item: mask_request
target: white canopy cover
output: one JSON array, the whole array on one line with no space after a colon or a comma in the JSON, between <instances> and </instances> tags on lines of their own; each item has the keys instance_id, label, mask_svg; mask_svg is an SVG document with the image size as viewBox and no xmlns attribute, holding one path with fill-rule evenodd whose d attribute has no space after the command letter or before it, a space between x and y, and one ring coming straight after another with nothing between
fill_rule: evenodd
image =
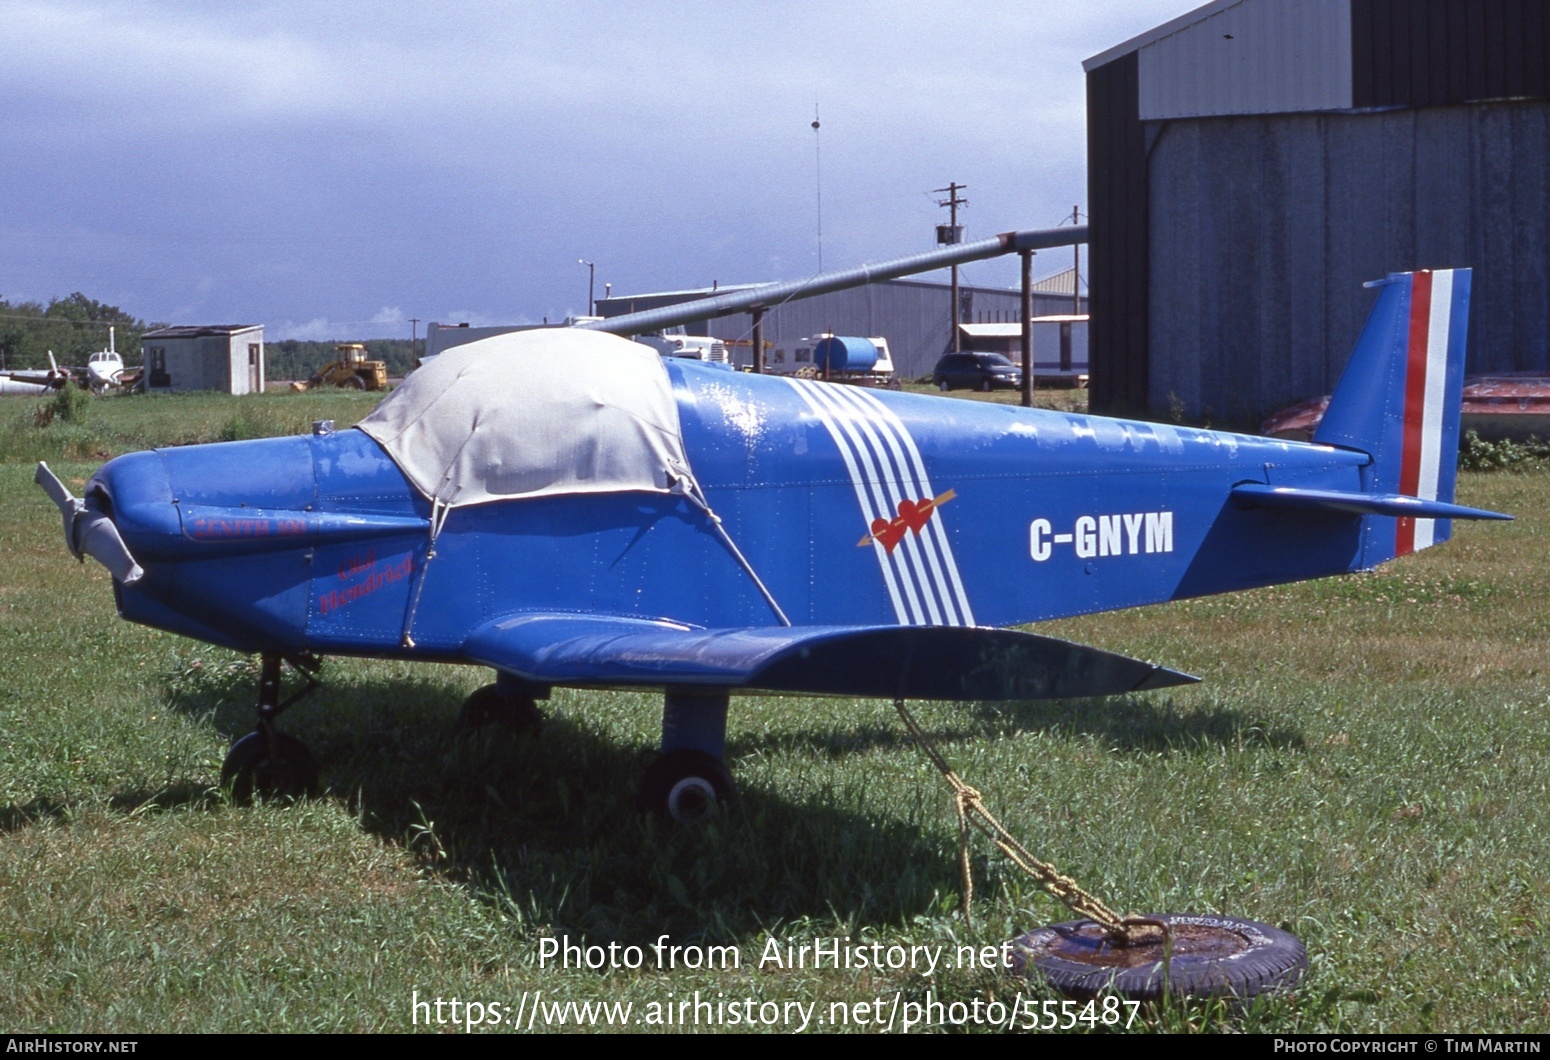
<instances>
[{"instance_id":1,"label":"white canopy cover","mask_svg":"<svg viewBox=\"0 0 1550 1060\"><path fill-rule=\"evenodd\" d=\"M676 480L691 481L672 387L658 353L647 346L597 331L557 328L506 334L454 347L418 368L358 426L382 446L417 489L430 500L448 508L512 498L628 491L669 492Z\"/></svg>"}]
</instances>

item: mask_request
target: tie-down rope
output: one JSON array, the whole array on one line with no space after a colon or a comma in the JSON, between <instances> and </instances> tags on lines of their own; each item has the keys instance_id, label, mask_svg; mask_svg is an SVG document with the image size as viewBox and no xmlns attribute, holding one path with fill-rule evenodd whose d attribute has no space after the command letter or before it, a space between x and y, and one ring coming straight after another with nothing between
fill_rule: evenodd
<instances>
[{"instance_id":1,"label":"tie-down rope","mask_svg":"<svg viewBox=\"0 0 1550 1060\"><path fill-rule=\"evenodd\" d=\"M960 839L960 866L963 884L961 909L966 924L972 927L973 880L969 847L971 826L986 836L1019 868L1035 880L1044 891L1059 900L1075 913L1096 923L1110 940L1117 945L1130 945L1139 942L1144 931L1168 933L1166 923L1154 918L1120 915L1053 865L1036 858L986 809L980 792L964 782L943 757L906 706L903 698L897 698L894 706L914 740L943 776L953 790Z\"/></svg>"}]
</instances>

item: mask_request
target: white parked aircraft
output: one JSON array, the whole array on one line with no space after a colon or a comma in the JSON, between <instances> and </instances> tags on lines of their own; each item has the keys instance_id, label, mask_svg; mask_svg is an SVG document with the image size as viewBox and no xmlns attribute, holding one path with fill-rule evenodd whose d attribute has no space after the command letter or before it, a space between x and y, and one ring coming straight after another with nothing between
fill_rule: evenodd
<instances>
[{"instance_id":1,"label":"white parked aircraft","mask_svg":"<svg viewBox=\"0 0 1550 1060\"><path fill-rule=\"evenodd\" d=\"M109 348L92 354L85 368L85 383L95 394L100 395L110 388L121 386L125 368L121 355L116 350L114 336L114 327L109 327Z\"/></svg>"}]
</instances>

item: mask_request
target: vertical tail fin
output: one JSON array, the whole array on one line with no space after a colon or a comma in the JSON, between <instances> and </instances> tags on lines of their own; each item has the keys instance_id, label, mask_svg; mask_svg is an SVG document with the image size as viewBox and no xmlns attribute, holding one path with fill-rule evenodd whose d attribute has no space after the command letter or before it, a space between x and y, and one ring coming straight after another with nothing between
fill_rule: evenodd
<instances>
[{"instance_id":1,"label":"vertical tail fin","mask_svg":"<svg viewBox=\"0 0 1550 1060\"><path fill-rule=\"evenodd\" d=\"M1454 499L1471 274L1469 268L1393 274L1370 285L1382 289L1313 441L1369 453L1374 460L1363 481L1367 492L1394 493L1451 503ZM1451 537L1451 519L1368 517L1366 559L1374 564L1439 543Z\"/></svg>"}]
</instances>

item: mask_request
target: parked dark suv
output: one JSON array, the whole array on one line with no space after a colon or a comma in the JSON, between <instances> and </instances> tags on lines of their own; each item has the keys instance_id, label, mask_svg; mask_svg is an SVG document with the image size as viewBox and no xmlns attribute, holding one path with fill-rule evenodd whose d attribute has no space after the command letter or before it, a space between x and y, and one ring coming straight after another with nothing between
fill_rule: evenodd
<instances>
[{"instance_id":1,"label":"parked dark suv","mask_svg":"<svg viewBox=\"0 0 1550 1060\"><path fill-rule=\"evenodd\" d=\"M1003 355L996 353L973 352L947 354L938 361L933 374L933 381L941 391L964 388L985 391L996 389L1019 389L1022 384L1022 371Z\"/></svg>"}]
</instances>

